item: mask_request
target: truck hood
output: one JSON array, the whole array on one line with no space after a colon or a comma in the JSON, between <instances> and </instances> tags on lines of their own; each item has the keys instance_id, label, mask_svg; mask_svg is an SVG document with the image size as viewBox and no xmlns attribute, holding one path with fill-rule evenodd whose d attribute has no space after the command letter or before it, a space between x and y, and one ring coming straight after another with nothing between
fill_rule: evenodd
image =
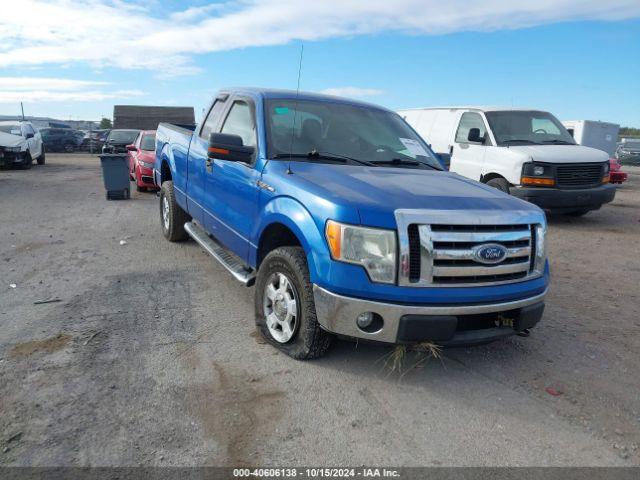
<instances>
[{"instance_id":1,"label":"truck hood","mask_svg":"<svg viewBox=\"0 0 640 480\"><path fill-rule=\"evenodd\" d=\"M26 142L25 138L21 136L9 134L4 132L0 132L0 146L7 147L19 147L23 146Z\"/></svg>"},{"instance_id":2,"label":"truck hood","mask_svg":"<svg viewBox=\"0 0 640 480\"><path fill-rule=\"evenodd\" d=\"M609 159L609 155L604 151L593 148L580 145L518 145L507 147L509 150L530 158L534 161L553 163L576 163L599 162L604 162Z\"/></svg>"},{"instance_id":3,"label":"truck hood","mask_svg":"<svg viewBox=\"0 0 640 480\"><path fill-rule=\"evenodd\" d=\"M293 167L294 174L289 178L297 183L305 182L300 187L330 202L347 207L354 207L358 210L362 224L391 228L395 227L395 209L482 210L502 210L506 211L539 210L536 206L506 194L498 190L465 178L455 173L431 170L322 164L304 163L300 162Z\"/></svg>"}]
</instances>

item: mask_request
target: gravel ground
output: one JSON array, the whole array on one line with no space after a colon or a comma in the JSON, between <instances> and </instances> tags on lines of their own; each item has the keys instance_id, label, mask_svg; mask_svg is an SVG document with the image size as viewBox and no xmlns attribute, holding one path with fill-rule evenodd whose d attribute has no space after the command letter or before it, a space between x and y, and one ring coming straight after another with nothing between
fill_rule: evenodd
<instances>
[{"instance_id":1,"label":"gravel ground","mask_svg":"<svg viewBox=\"0 0 640 480\"><path fill-rule=\"evenodd\" d=\"M544 319L529 338L516 337L482 347L446 350L442 359L423 362L401 377L383 366L389 348L338 341L327 357L311 362L295 362L262 342L255 332L252 315L253 289L241 286L193 242L172 245L161 236L156 195L136 192L130 201L105 201L98 160L88 155L47 155L47 164L28 171L0 171L0 465L72 466L191 465L319 465L324 466L365 465L640 465L639 293L640 275L640 167L625 167L632 174L611 204L582 218L550 218L549 240L553 279ZM59 302L33 304L51 298Z\"/></svg>"}]
</instances>

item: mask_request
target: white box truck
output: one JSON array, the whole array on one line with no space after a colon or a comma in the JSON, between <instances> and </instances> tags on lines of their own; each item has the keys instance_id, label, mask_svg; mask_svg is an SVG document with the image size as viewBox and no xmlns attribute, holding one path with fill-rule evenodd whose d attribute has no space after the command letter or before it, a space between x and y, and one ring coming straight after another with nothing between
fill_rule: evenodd
<instances>
[{"instance_id":1,"label":"white box truck","mask_svg":"<svg viewBox=\"0 0 640 480\"><path fill-rule=\"evenodd\" d=\"M449 164L450 170L468 178L482 182L535 204L548 211L578 216L597 209L615 197L615 187L609 184L609 155L603 151L577 144L561 123L552 114L543 111L508 108L468 107L442 107L402 110L398 112L431 146L445 165Z\"/></svg>"},{"instance_id":2,"label":"white box truck","mask_svg":"<svg viewBox=\"0 0 640 480\"><path fill-rule=\"evenodd\" d=\"M562 122L565 127L579 145L590 147L605 151L611 157L613 157L617 147L617 141L620 125L606 122L587 120L571 120Z\"/></svg>"}]
</instances>

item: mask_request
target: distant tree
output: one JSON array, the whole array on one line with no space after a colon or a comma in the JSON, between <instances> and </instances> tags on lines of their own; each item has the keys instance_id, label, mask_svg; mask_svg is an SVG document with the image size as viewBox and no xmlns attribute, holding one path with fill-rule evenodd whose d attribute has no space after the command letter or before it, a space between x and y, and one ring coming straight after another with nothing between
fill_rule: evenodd
<instances>
[{"instance_id":1,"label":"distant tree","mask_svg":"<svg viewBox=\"0 0 640 480\"><path fill-rule=\"evenodd\" d=\"M640 137L640 129L638 128L626 127L621 127L619 131L619 135L622 137Z\"/></svg>"},{"instance_id":2,"label":"distant tree","mask_svg":"<svg viewBox=\"0 0 640 480\"><path fill-rule=\"evenodd\" d=\"M99 124L100 129L111 129L112 127L112 123L110 119L105 117L103 117L100 122L100 126Z\"/></svg>"}]
</instances>

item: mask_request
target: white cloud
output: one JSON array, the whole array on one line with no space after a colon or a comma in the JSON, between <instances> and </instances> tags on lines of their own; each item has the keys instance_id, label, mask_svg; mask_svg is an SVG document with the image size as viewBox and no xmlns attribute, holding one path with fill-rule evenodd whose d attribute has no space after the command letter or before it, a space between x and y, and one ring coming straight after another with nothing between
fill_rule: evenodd
<instances>
[{"instance_id":1,"label":"white cloud","mask_svg":"<svg viewBox=\"0 0 640 480\"><path fill-rule=\"evenodd\" d=\"M18 91L40 89L44 89L57 91L62 90L70 90L107 85L109 82L92 81L57 78L29 77L0 77L0 90L13 90Z\"/></svg>"},{"instance_id":2,"label":"white cloud","mask_svg":"<svg viewBox=\"0 0 640 480\"><path fill-rule=\"evenodd\" d=\"M0 103L35 102L80 102L99 101L109 99L123 99L145 95L141 90L117 90L113 91L98 89L110 85L106 82L78 80L61 78L24 77L0 77Z\"/></svg>"},{"instance_id":3,"label":"white cloud","mask_svg":"<svg viewBox=\"0 0 640 480\"><path fill-rule=\"evenodd\" d=\"M321 91L321 93L329 95L348 97L368 97L380 95L384 93L382 90L370 88L363 88L357 87L348 86L344 87L340 87L328 88Z\"/></svg>"},{"instance_id":4,"label":"white cloud","mask_svg":"<svg viewBox=\"0 0 640 480\"><path fill-rule=\"evenodd\" d=\"M312 41L336 37L395 32L432 35L462 31L486 31L521 28L557 22L577 20L603 20L610 21L640 17L640 3L636 0L539 0L528 2L516 2L504 0L450 0L446 2L434 0L320 0L312 2L296 0L236 0L165 13L163 9L145 7L142 1L136 4L105 0L19 0L2 9L0 20L0 65L5 67L84 62L95 68L112 67L153 69L164 75L189 74L197 71L192 62L193 54L224 51L249 47L285 44L293 40Z\"/></svg>"}]
</instances>

